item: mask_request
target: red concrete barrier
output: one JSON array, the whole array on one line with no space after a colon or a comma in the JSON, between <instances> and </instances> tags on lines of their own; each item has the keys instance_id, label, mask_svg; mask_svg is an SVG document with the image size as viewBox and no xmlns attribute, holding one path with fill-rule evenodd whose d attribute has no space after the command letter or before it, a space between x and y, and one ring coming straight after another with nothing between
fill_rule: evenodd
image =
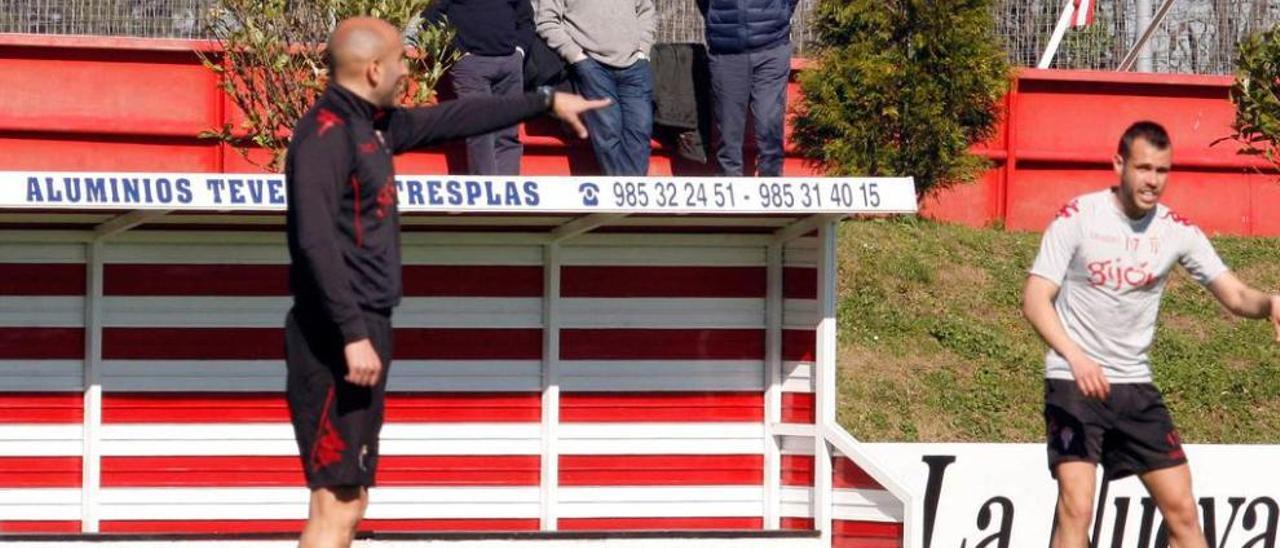
<instances>
[{"instance_id":1,"label":"red concrete barrier","mask_svg":"<svg viewBox=\"0 0 1280 548\"><path fill-rule=\"evenodd\" d=\"M1065 199L1115 182L1109 162L1120 133L1132 121L1149 118L1169 127L1175 144L1175 174L1166 201L1211 233L1280 236L1280 215L1266 215L1268 206L1280 204L1280 182L1265 162L1236 155L1233 142L1214 143L1229 134L1234 109L1228 99L1230 78L1214 76L1161 75L1028 69L1020 71L1005 102L1007 117L990 143L975 148L992 160L993 167L977 182L945 191L926 201L927 216L977 226L999 221L1012 230L1040 230ZM238 172L258 170L225 145L195 137L199 131L220 126L234 109L215 87L215 76L201 66L193 50L212 47L208 42L194 41L0 34L0 169L193 171ZM595 173L596 167L587 143L564 137L553 121L539 120L522 129L526 145L524 173L538 175ZM464 162L459 146L409 154L397 160L401 173L456 172ZM651 174L710 174L709 168L675 158L672 152L659 147L653 157ZM820 170L788 149L787 175L817 174ZM798 97L798 87L791 85L793 104Z\"/></svg>"}]
</instances>

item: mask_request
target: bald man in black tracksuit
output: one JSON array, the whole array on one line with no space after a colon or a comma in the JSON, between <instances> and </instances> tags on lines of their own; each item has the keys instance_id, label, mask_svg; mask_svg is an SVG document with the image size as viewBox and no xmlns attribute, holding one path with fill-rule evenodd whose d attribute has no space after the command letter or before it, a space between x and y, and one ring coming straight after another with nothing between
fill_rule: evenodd
<instances>
[{"instance_id":1,"label":"bald man in black tracksuit","mask_svg":"<svg viewBox=\"0 0 1280 548\"><path fill-rule=\"evenodd\" d=\"M286 319L287 397L307 483L312 492L310 517L301 539L301 546L348 546L367 505L367 488L374 484L385 398L386 368L392 357L391 313L402 294L399 222L392 155L447 140L481 134L551 111L584 135L580 114L608 104L544 89L515 97L466 99L423 108L395 108L395 102L404 89L406 72L399 32L381 19L359 18L342 22L330 38L328 48L334 80L311 110L297 123L288 152L285 172L288 189L287 238L292 262L289 275L294 304Z\"/></svg>"}]
</instances>

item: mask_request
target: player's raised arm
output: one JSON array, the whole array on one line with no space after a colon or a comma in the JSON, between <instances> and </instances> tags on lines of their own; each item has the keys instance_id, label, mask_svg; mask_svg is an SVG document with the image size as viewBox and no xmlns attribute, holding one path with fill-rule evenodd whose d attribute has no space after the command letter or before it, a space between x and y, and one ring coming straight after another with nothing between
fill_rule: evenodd
<instances>
[{"instance_id":1,"label":"player's raised arm","mask_svg":"<svg viewBox=\"0 0 1280 548\"><path fill-rule=\"evenodd\" d=\"M1251 287L1240 280L1231 272L1225 272L1218 276L1207 286L1209 290L1222 305L1235 315L1253 319L1264 319L1269 318L1276 331L1276 342L1280 342L1280 294L1268 294Z\"/></svg>"}]
</instances>

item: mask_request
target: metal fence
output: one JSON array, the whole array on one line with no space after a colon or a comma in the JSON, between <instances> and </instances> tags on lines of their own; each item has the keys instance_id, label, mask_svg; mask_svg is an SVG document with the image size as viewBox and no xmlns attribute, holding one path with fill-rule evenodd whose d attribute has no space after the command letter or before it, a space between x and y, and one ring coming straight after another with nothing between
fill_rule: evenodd
<instances>
[{"instance_id":1,"label":"metal fence","mask_svg":"<svg viewBox=\"0 0 1280 548\"><path fill-rule=\"evenodd\" d=\"M60 34L84 34L122 36L189 38L202 36L205 27L203 16L216 0L0 0L0 32Z\"/></svg>"},{"instance_id":2,"label":"metal fence","mask_svg":"<svg viewBox=\"0 0 1280 548\"><path fill-rule=\"evenodd\" d=\"M1178 0L1149 42L1153 71L1171 73L1224 74L1231 73L1236 53L1236 44L1245 36L1280 23L1280 0ZM1114 70L1139 35L1137 0L1103 0L1098 3L1093 26L1067 30L1053 66L1059 68ZM1034 67L1045 47L1063 7L1063 0L998 0L995 23L998 35L1004 40L1012 61L1018 65ZM1147 4L1158 7L1160 0L1151 0Z\"/></svg>"},{"instance_id":3,"label":"metal fence","mask_svg":"<svg viewBox=\"0 0 1280 548\"><path fill-rule=\"evenodd\" d=\"M0 32L112 35L189 38L202 36L203 14L216 0L0 0ZM1152 69L1157 72L1224 74L1231 71L1239 38L1280 23L1280 0L1178 0L1151 42ZM1114 69L1139 34L1137 11L1139 0L1099 0L1093 26L1067 31L1053 66L1061 68ZM992 10L996 35L1005 43L1014 65L1034 66L1043 51L1065 0L995 0ZM695 0L656 0L660 42L703 42L703 25ZM817 0L801 0L792 35L799 55L810 53L813 45L812 12ZM1161 0L1148 0L1148 4L1158 5Z\"/></svg>"}]
</instances>

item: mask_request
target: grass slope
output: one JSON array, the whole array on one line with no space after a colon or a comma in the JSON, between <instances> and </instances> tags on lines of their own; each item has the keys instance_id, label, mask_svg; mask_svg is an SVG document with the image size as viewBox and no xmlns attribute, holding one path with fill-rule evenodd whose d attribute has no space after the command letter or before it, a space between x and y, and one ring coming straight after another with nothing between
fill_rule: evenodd
<instances>
[{"instance_id":1,"label":"grass slope","mask_svg":"<svg viewBox=\"0 0 1280 548\"><path fill-rule=\"evenodd\" d=\"M839 244L839 290L838 315L840 340L839 421L860 440L874 441L1040 441L1044 435L1041 414L1044 346L1020 314L1021 287L1038 247L1039 235L969 228L914 218L843 223ZM1280 440L1280 351L1268 322L1234 319L1200 286L1178 269L1166 291L1152 355L1156 379L1186 441L1196 443L1274 443ZM1280 286L1280 239L1221 237L1213 240L1227 264L1248 284L1273 291Z\"/></svg>"}]
</instances>

